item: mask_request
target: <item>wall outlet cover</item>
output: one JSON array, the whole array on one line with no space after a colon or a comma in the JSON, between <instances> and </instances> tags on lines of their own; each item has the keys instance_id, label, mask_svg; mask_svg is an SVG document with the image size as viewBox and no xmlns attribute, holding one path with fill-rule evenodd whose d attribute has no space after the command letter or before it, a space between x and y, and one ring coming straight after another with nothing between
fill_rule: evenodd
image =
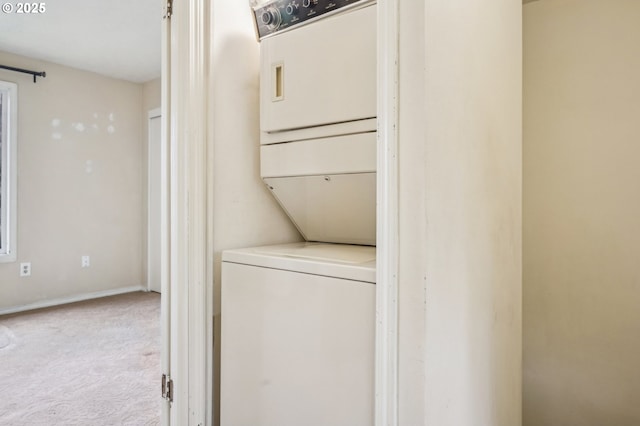
<instances>
[{"instance_id":1,"label":"wall outlet cover","mask_svg":"<svg viewBox=\"0 0 640 426\"><path fill-rule=\"evenodd\" d=\"M20 276L23 277L30 276L31 274L31 263L29 262L22 262L24 263L20 263Z\"/></svg>"}]
</instances>

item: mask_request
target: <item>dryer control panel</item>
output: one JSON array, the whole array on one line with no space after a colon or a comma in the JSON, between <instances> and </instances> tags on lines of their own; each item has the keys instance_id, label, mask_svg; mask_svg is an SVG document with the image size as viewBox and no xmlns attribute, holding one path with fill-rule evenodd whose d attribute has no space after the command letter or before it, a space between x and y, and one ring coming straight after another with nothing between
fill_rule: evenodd
<instances>
[{"instance_id":1,"label":"dryer control panel","mask_svg":"<svg viewBox=\"0 0 640 426\"><path fill-rule=\"evenodd\" d=\"M257 34L259 39L284 31L289 30L299 25L308 23L318 18L326 16L348 8L356 7L367 3L371 3L373 0L274 0L253 9L255 23Z\"/></svg>"}]
</instances>

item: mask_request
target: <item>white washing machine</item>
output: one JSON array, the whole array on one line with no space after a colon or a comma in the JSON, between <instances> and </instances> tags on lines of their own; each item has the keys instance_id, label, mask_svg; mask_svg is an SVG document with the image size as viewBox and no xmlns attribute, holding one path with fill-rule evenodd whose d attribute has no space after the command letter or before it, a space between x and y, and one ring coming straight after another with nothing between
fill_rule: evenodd
<instances>
[{"instance_id":1,"label":"white washing machine","mask_svg":"<svg viewBox=\"0 0 640 426\"><path fill-rule=\"evenodd\" d=\"M226 251L223 255L222 277L221 424L227 426L368 426L373 425L374 409L375 271L375 247L318 243L296 243Z\"/></svg>"}]
</instances>

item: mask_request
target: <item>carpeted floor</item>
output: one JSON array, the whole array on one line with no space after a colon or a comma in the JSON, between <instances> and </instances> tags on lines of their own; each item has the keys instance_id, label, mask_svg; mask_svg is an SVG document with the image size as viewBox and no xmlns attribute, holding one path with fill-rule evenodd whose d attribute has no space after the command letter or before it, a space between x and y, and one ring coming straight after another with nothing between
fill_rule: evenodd
<instances>
[{"instance_id":1,"label":"carpeted floor","mask_svg":"<svg viewBox=\"0 0 640 426\"><path fill-rule=\"evenodd\" d=\"M7 426L70 425L97 426L129 425L133 426L159 425L162 400L160 396L160 294L139 292L0 317L0 425Z\"/></svg>"}]
</instances>

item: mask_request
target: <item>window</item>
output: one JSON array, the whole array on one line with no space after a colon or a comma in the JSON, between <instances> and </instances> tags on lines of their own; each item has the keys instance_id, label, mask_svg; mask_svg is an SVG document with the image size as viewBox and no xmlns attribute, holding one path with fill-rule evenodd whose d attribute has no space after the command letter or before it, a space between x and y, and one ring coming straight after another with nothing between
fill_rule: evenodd
<instances>
[{"instance_id":1,"label":"window","mask_svg":"<svg viewBox=\"0 0 640 426\"><path fill-rule=\"evenodd\" d=\"M17 127L17 84L0 81L0 262L16 261L16 255L16 175Z\"/></svg>"}]
</instances>

